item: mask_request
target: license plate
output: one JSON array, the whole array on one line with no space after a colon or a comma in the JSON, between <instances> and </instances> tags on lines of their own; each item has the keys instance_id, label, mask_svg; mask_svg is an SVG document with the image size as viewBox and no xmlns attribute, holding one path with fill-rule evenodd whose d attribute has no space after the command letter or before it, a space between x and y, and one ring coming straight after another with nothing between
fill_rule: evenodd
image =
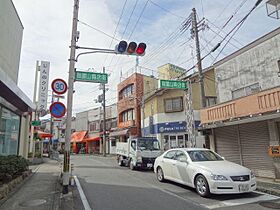
<instances>
[{"instance_id":1,"label":"license plate","mask_svg":"<svg viewBox=\"0 0 280 210\"><path fill-rule=\"evenodd\" d=\"M154 167L153 166L153 164L149 163L147 163L147 167L150 168Z\"/></svg>"},{"instance_id":2,"label":"license plate","mask_svg":"<svg viewBox=\"0 0 280 210\"><path fill-rule=\"evenodd\" d=\"M239 184L239 192L245 192L249 191L249 185L247 184Z\"/></svg>"}]
</instances>

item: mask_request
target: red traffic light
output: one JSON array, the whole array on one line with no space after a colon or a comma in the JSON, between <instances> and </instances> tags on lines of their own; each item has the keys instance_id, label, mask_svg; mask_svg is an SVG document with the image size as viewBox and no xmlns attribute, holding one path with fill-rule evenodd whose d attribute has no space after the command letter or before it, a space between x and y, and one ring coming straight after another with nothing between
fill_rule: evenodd
<instances>
[{"instance_id":1,"label":"red traffic light","mask_svg":"<svg viewBox=\"0 0 280 210\"><path fill-rule=\"evenodd\" d=\"M135 52L137 45L135 42L130 42L127 49L127 53L131 54Z\"/></svg>"},{"instance_id":2,"label":"red traffic light","mask_svg":"<svg viewBox=\"0 0 280 210\"><path fill-rule=\"evenodd\" d=\"M140 43L137 47L137 43L133 42L130 42L128 45L126 41L122 40L122 42L121 40L117 46L116 44L115 51L116 54L133 55L144 56L145 54L146 44L144 43Z\"/></svg>"},{"instance_id":3,"label":"red traffic light","mask_svg":"<svg viewBox=\"0 0 280 210\"><path fill-rule=\"evenodd\" d=\"M140 55L144 54L145 53L146 45L145 43L140 43L137 48L136 51L137 54Z\"/></svg>"}]
</instances>

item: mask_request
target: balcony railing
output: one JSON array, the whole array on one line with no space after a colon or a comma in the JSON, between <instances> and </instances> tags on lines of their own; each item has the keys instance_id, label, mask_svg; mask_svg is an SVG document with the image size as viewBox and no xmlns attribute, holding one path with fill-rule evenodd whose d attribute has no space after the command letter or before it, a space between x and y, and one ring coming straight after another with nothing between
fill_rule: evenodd
<instances>
[{"instance_id":1,"label":"balcony railing","mask_svg":"<svg viewBox=\"0 0 280 210\"><path fill-rule=\"evenodd\" d=\"M280 87L267 90L251 95L241 98L220 104L207 108L201 110L201 121L203 124L208 123L219 121L224 121L229 120L233 118L237 118L260 114L273 111L280 109Z\"/></svg>"},{"instance_id":2,"label":"balcony railing","mask_svg":"<svg viewBox=\"0 0 280 210\"><path fill-rule=\"evenodd\" d=\"M128 120L130 121L120 122L118 126L120 128L125 128L130 127L135 125L135 120Z\"/></svg>"}]
</instances>

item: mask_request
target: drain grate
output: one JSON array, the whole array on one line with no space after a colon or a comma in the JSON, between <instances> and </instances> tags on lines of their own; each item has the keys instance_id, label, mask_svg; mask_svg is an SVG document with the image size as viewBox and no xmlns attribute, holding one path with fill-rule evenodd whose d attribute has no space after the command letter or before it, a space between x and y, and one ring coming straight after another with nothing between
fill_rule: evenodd
<instances>
[{"instance_id":1,"label":"drain grate","mask_svg":"<svg viewBox=\"0 0 280 210\"><path fill-rule=\"evenodd\" d=\"M42 199L35 199L37 200L32 200L23 202L19 204L20 206L25 207L32 207L41 205L47 202L46 200Z\"/></svg>"},{"instance_id":2,"label":"drain grate","mask_svg":"<svg viewBox=\"0 0 280 210\"><path fill-rule=\"evenodd\" d=\"M280 203L273 202L269 201L264 201L266 202L260 202L259 205L260 205L267 208L276 209L280 209Z\"/></svg>"}]
</instances>

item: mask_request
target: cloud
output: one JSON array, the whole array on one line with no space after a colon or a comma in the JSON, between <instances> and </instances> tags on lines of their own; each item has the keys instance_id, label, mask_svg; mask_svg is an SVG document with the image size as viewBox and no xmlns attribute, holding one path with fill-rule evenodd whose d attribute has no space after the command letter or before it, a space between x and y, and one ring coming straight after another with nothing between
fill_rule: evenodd
<instances>
[{"instance_id":1,"label":"cloud","mask_svg":"<svg viewBox=\"0 0 280 210\"><path fill-rule=\"evenodd\" d=\"M148 69L155 70L159 66L169 62L187 68L191 67L195 62L195 53L194 42L190 38L190 30L182 34L178 33L177 39L168 42L160 49L159 45L166 39L179 27L184 19L177 16L188 17L193 7L196 9L200 20L204 16L220 27L224 24L239 6L243 0L238 0L229 2L220 0L203 1L167 0L152 0L157 4L171 12L168 12L149 2L138 24L136 29L131 37L133 41L147 43L146 55L140 59L140 65L149 69L141 68L142 73L150 75L155 73ZM32 99L34 80L35 66L36 60L47 60L51 62L50 82L54 79L59 77L68 81L69 56L70 52L69 46L71 33L73 1L65 0L50 0L46 1L30 0L13 0L24 26L24 33L20 64L19 85L28 96ZM125 77L127 72L131 73L135 71L135 57L131 56L96 54L81 56L75 67L84 70L93 69L97 72L101 72L104 65L110 74L107 93L108 103L115 103L117 94L116 89L120 79L120 71ZM108 34L113 35L115 31L125 0L80 0L79 20L84 22ZM237 41L244 45L276 28L280 21L266 17L265 7L262 6L251 14L235 37L236 41L231 42L241 48ZM96 84L76 82L74 86L75 90L73 112L85 110L99 105L93 102L101 92ZM109 48L112 39L80 23L77 28L80 32L79 46ZM125 33L124 30L126 26L135 1L128 1L115 36L118 39L122 38L127 39L131 33L146 1L140 0ZM205 29L200 35L202 55L206 54L221 38L217 36L207 48L205 44L216 35L210 30ZM225 30L229 31L246 13L253 5L253 1L248 2L238 11ZM227 55L237 49L229 44L221 56ZM209 57L203 63L203 68L212 63L213 58ZM214 26L209 25L214 31L219 32ZM113 40L111 48L118 42ZM224 36L224 31L219 34ZM217 55L220 49L213 56Z\"/></svg>"}]
</instances>

